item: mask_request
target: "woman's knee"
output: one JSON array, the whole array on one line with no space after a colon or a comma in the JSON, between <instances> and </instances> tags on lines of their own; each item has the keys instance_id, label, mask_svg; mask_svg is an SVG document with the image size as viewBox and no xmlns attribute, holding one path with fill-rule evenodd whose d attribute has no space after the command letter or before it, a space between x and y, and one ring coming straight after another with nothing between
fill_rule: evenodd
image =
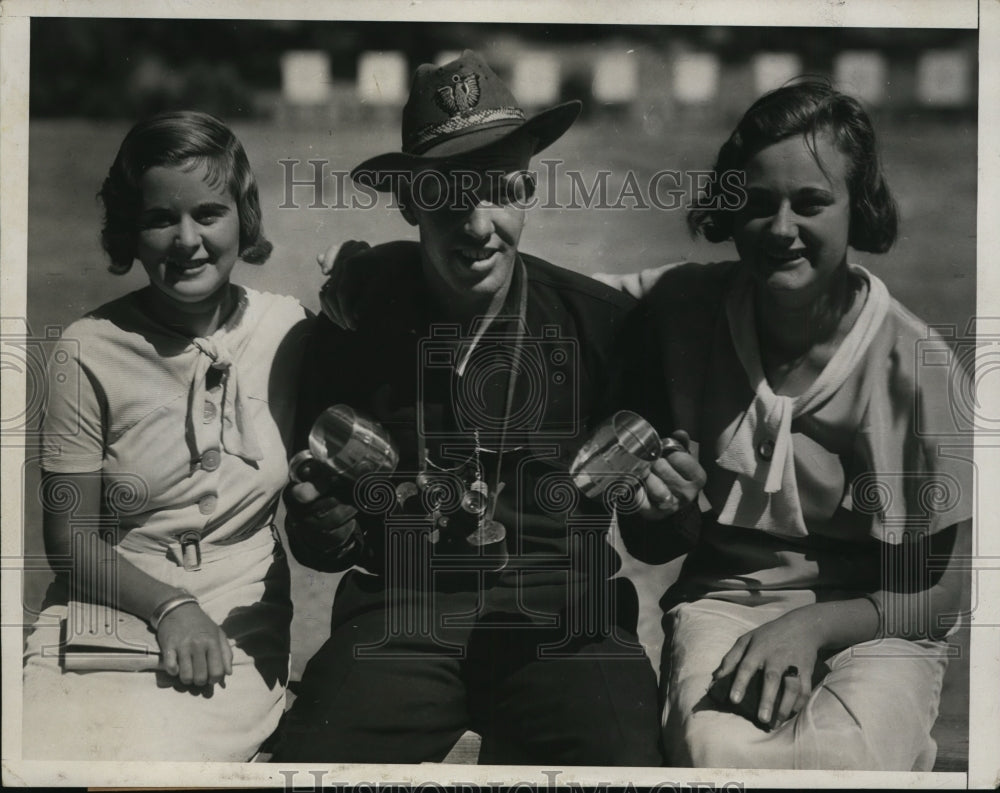
<instances>
[{"instance_id":1,"label":"woman's knee","mask_svg":"<svg viewBox=\"0 0 1000 793\"><path fill-rule=\"evenodd\" d=\"M715 714L729 718L700 718L695 714L667 734L667 750L668 762L672 764L683 764L698 768L742 768L755 766L747 757L748 741L742 739L738 733L746 732L744 726L752 726L748 721L745 725L738 722L744 720L737 714Z\"/></svg>"}]
</instances>

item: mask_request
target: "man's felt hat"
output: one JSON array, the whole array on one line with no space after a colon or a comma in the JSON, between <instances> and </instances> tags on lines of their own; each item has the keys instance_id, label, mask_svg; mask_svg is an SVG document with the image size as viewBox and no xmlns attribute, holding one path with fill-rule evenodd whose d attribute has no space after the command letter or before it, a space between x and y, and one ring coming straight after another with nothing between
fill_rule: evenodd
<instances>
[{"instance_id":1,"label":"man's felt hat","mask_svg":"<svg viewBox=\"0 0 1000 793\"><path fill-rule=\"evenodd\" d=\"M529 136L535 141L531 153L540 152L561 136L577 118L583 105L578 101L567 102L545 110L528 119L509 89L475 51L465 50L458 58L441 66L423 64L416 69L402 117L402 151L379 155L362 163L351 172L352 179L380 190L391 189L394 174L411 172L490 147L519 136Z\"/></svg>"}]
</instances>

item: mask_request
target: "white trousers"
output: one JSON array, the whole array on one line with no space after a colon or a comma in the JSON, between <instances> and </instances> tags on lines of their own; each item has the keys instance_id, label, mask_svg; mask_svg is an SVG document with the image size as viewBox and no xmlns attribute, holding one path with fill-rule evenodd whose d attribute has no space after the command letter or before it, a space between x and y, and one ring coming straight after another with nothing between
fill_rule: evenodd
<instances>
[{"instance_id":1,"label":"white trousers","mask_svg":"<svg viewBox=\"0 0 1000 793\"><path fill-rule=\"evenodd\" d=\"M675 766L729 768L931 771L936 757L936 745L929 733L936 719L947 658L947 643L933 641L877 640L850 647L826 659L805 708L773 731L764 730L743 716L720 708L707 694L714 671L739 636L796 608L816 601L811 590L761 593L739 592L719 593L672 608L665 617L666 637L662 678L667 690L663 729L668 764Z\"/></svg>"}]
</instances>

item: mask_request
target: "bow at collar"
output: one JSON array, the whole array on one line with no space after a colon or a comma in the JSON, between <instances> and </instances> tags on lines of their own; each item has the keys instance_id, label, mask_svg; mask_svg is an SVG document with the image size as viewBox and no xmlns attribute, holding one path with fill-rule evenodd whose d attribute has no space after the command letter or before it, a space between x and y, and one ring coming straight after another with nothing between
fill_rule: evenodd
<instances>
[{"instance_id":1,"label":"bow at collar","mask_svg":"<svg viewBox=\"0 0 1000 793\"><path fill-rule=\"evenodd\" d=\"M217 445L216 422L205 423L202 419L205 404L208 399L207 378L210 369L218 370L221 374L222 403L220 407L221 413L221 445L226 452L240 457L248 462L263 460L263 455L240 389L237 367L233 366L233 355L225 342L225 328L208 338L196 337L191 340L199 352L191 381L187 414L188 430L200 455ZM244 307L241 300L241 306L236 311L241 314Z\"/></svg>"},{"instance_id":2,"label":"bow at collar","mask_svg":"<svg viewBox=\"0 0 1000 793\"><path fill-rule=\"evenodd\" d=\"M793 420L822 405L837 391L861 359L880 328L889 308L889 293L881 281L859 266L851 265L851 271L866 280L869 287L866 302L854 324L818 377L805 393L794 397L774 394L764 373L757 341L752 281L746 278L737 283L727 298L726 309L731 338L737 356L754 392L753 400L744 413L736 419L731 439L716 461L719 467L735 473L736 477L719 515L719 523L755 528L788 536L805 536L808 532L803 518L795 472L791 427Z\"/></svg>"}]
</instances>

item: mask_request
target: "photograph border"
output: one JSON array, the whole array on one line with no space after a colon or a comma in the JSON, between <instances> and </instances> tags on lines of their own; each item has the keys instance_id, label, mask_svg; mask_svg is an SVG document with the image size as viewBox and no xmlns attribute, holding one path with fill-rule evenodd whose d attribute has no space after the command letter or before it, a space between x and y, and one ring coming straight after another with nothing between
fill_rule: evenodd
<instances>
[{"instance_id":1,"label":"photograph border","mask_svg":"<svg viewBox=\"0 0 1000 793\"><path fill-rule=\"evenodd\" d=\"M387 0L367 4L350 0L279 0L191 2L167 0L126 3L110 0L3 0L0 15L0 317L26 317L27 298L28 210L27 206L30 21L33 17L111 17L323 20L513 22L680 25L956 28L979 29L978 106L977 317L1000 317L1000 267L981 266L1000 250L1000 233L995 222L1000 205L1000 2L968 0L925 0L888 4L873 0L775 0L743 5L737 0L666 0L647 2L620 0L614 4L557 2L426 0ZM1000 782L1000 721L997 704L1000 700L1000 535L976 524L974 545L970 674L969 773L903 773L656 768L646 769L517 766L377 765L307 764L282 768L271 764L110 762L56 763L22 760L20 728L23 575L26 568L21 545L23 494L19 492L25 449L0 439L0 481L11 484L0 489L2 633L2 779L4 786L269 786L309 790L325 785L366 785L370 789L393 784L449 786L526 785L539 791L572 785L626 784L663 790L741 784L750 787L918 787L993 788ZM977 516L1000 514L1000 488L989 486L992 472L1000 473L1000 442L976 436L975 464L978 471ZM0 386L3 416L20 415L26 399L18 381L6 377Z\"/></svg>"}]
</instances>

